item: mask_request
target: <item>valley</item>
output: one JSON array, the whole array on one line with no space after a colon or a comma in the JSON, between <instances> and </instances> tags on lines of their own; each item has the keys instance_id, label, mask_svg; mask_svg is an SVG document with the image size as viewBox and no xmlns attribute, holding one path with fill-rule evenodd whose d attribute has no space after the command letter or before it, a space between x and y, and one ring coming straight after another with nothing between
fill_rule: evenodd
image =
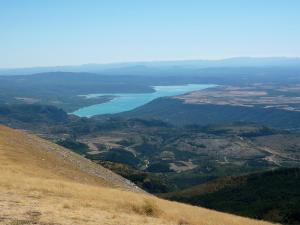
<instances>
[{"instance_id":1,"label":"valley","mask_svg":"<svg viewBox=\"0 0 300 225\"><path fill-rule=\"evenodd\" d=\"M197 91L181 96L174 98L182 100L187 104L203 104L224 105L237 106L252 107L259 106L265 108L283 109L282 110L298 112L300 111L300 86L296 84L297 85L283 85L261 84L253 84L255 85L243 86L224 86L206 90L201 91Z\"/></svg>"},{"instance_id":2,"label":"valley","mask_svg":"<svg viewBox=\"0 0 300 225\"><path fill-rule=\"evenodd\" d=\"M131 180L141 187L150 192L154 193L169 192L203 183L216 178L231 175L239 175L264 170L286 167L300 167L299 152L300 147L299 136L297 132L271 128L259 124L242 122L204 126L195 125L180 127L161 121L157 120L110 118L83 118L71 116L53 107L32 106L30 111L27 105L28 114L24 118L24 106L2 108L2 112L8 112L0 117L1 123L20 129L32 132L66 147L114 171Z\"/></svg>"},{"instance_id":3,"label":"valley","mask_svg":"<svg viewBox=\"0 0 300 225\"><path fill-rule=\"evenodd\" d=\"M140 183L143 173L149 174L160 177L167 183L159 192L166 192L184 188L197 184L204 183L212 179L232 174L238 175L256 171L265 170L283 167L300 167L299 152L300 145L299 138L299 134L286 133L285 131L275 130L253 124L236 124L219 126L191 128L155 127L147 127L139 125L132 125L132 127L97 134L85 135L76 141L86 144L89 148L84 156L106 166L106 160L117 164L115 169L114 164L110 164L109 168L119 173L119 163L124 164L130 167L135 171L140 171L141 176L134 179L128 171L122 175L142 185L141 187L151 192L157 191L146 187L147 184ZM285 143L291 141L289 140L294 140L289 146ZM132 123L138 123L138 121L129 121ZM137 176L137 172L132 172Z\"/></svg>"},{"instance_id":4,"label":"valley","mask_svg":"<svg viewBox=\"0 0 300 225\"><path fill-rule=\"evenodd\" d=\"M257 75L256 70L242 69L250 74L244 77L234 73L237 69L230 68L231 75L225 76L227 69L223 70L223 76L219 75L220 69L204 69L211 77L201 74L183 76L126 76L122 75L107 76L83 73L50 73L34 75L1 77L0 86L6 87L0 90L1 103L0 108L0 123L7 126L33 134L73 151L77 158L71 162L90 162L88 167L79 164L80 168L94 176L110 181L108 185L144 194L148 193L164 198L174 200L253 218L291 225L298 224L297 213L298 195L296 189L288 197L294 201L291 210L285 210L281 207L271 208L274 202L262 197L258 200L253 199L253 207L259 210L243 210L247 203L247 192L252 192L255 186L262 186L261 192L257 192L257 196L267 196L267 189L262 183L267 173L274 171L274 179L283 179L280 188L274 190L269 197L281 204L275 196L283 196L281 192L288 192L288 185L298 186L297 178L288 172L300 167L300 137L299 86L292 74L284 82L280 77L281 72L287 73L286 69L278 71L278 81L275 74L271 77ZM94 113L78 116L70 113L81 108L88 109L96 104L110 105L109 108L114 108L112 104L120 92L125 96L155 96L141 103L136 99L136 109L128 103L118 111L105 111L113 114L99 114L98 108ZM203 85L190 89L170 90L175 87L187 87L191 83ZM154 88L158 86L167 88L166 93L157 95ZM235 198L236 187L241 189L241 196L234 202L229 198ZM283 180L290 175L295 183L288 183ZM26 214L16 216L25 220L31 217ZM260 177L257 182L252 183L252 177ZM217 197L227 192L228 198ZM217 86L211 87L212 80L216 81ZM148 207L147 203L141 203L142 207ZM212 188L207 192L203 191L207 187ZM200 86L210 88L198 90ZM70 219L62 224L71 223ZM150 223L159 223L146 219ZM198 196L193 193L204 193ZM198 224L196 221L188 224ZM135 224L133 220L128 224Z\"/></svg>"}]
</instances>

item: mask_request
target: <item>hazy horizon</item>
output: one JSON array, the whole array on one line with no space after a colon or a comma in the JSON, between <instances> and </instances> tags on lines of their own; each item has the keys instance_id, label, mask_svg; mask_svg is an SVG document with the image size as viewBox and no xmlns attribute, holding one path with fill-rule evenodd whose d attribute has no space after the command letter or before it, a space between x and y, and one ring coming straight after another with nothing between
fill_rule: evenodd
<instances>
[{"instance_id":1,"label":"hazy horizon","mask_svg":"<svg viewBox=\"0 0 300 225\"><path fill-rule=\"evenodd\" d=\"M197 58L187 59L165 59L159 60L161 59L149 60L141 60L123 61L101 62L90 62L79 64L72 64L50 65L41 65L21 67L0 67L0 70L8 70L21 69L40 68L71 67L89 66L96 65L103 66L107 65L108 66L110 65L135 64L166 63L171 62L169 63L176 62L215 62L228 60L243 59L247 60L248 59L262 59L260 60L267 59L279 59L296 60L300 60L300 56L291 57L287 56L264 56L260 57L250 56L235 56L237 57L215 58L203 58L195 59Z\"/></svg>"},{"instance_id":2,"label":"hazy horizon","mask_svg":"<svg viewBox=\"0 0 300 225\"><path fill-rule=\"evenodd\" d=\"M55 0L46 2L42 2L34 0L22 1L11 0L0 3L0 33L1 37L0 48L0 68L18 68L92 64L100 64L145 61L162 61L208 59L220 59L244 56L257 57L270 57L277 56L300 57L300 30L299 26L300 16L300 2L295 0L285 1L264 1L254 0L250 2L245 0L209 1L199 1L193 0L185 1L175 0L157 1L122 1L118 0L106 1L96 1L92 0L80 1Z\"/></svg>"}]
</instances>

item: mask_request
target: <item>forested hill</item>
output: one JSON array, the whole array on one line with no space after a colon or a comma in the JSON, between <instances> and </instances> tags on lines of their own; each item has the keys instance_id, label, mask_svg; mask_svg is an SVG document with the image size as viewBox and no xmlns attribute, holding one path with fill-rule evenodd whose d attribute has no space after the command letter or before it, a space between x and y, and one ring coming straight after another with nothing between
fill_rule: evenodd
<instances>
[{"instance_id":1,"label":"forested hill","mask_svg":"<svg viewBox=\"0 0 300 225\"><path fill-rule=\"evenodd\" d=\"M157 99L145 105L131 111L118 114L116 115L130 118L159 119L173 124L180 125L199 124L197 125L219 124L237 122L253 122L279 128L300 128L300 112L295 112L276 109L272 108L252 107L235 106L227 105L201 104L186 104L180 100L166 97Z\"/></svg>"},{"instance_id":2,"label":"forested hill","mask_svg":"<svg viewBox=\"0 0 300 225\"><path fill-rule=\"evenodd\" d=\"M184 190L163 195L165 198L169 199L193 204L217 210L231 213L254 218L262 219L285 224L300 224L300 217L299 213L300 203L300 168L292 168L252 174L245 176L223 178Z\"/></svg>"}]
</instances>

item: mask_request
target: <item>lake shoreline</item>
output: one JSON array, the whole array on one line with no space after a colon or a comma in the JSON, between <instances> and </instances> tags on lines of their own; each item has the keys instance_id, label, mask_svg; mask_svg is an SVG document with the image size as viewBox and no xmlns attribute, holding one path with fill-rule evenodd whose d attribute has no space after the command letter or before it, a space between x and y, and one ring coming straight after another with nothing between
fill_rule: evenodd
<instances>
[{"instance_id":1,"label":"lake shoreline","mask_svg":"<svg viewBox=\"0 0 300 225\"><path fill-rule=\"evenodd\" d=\"M71 114L82 117L90 117L99 115L110 114L114 114L132 110L141 106L148 103L153 100L160 97L169 97L176 96L184 94L191 92L205 89L210 88L218 86L214 84L187 84L185 85L176 85L154 86L151 87L156 91L149 93L100 93L96 94L96 93L85 95L81 95L82 97L89 98L96 98L106 96L110 96L112 99L106 102L85 107L83 107L69 114Z\"/></svg>"}]
</instances>

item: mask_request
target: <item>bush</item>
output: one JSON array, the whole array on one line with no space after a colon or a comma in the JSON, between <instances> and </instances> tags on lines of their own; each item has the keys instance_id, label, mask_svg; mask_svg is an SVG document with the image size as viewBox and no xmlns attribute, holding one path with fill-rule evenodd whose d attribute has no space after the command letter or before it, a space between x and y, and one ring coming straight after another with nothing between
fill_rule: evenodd
<instances>
[{"instance_id":1,"label":"bush","mask_svg":"<svg viewBox=\"0 0 300 225\"><path fill-rule=\"evenodd\" d=\"M132 206L132 210L136 213L141 215L152 216L150 217L155 217L159 216L162 212L161 211L157 205L154 201L146 200L144 200L143 204L139 206L135 205Z\"/></svg>"}]
</instances>

